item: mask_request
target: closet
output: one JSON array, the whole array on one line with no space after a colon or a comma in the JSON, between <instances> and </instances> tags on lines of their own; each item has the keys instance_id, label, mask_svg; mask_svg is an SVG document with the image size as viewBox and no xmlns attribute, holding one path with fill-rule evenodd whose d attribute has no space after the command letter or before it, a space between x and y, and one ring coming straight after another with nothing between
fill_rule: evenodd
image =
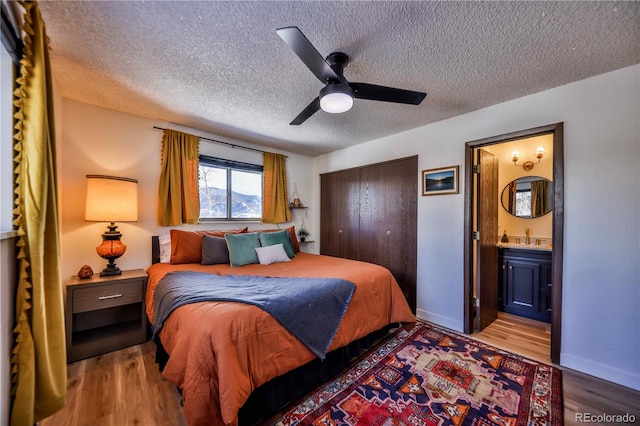
<instances>
[{"instance_id":1,"label":"closet","mask_svg":"<svg viewBox=\"0 0 640 426\"><path fill-rule=\"evenodd\" d=\"M320 250L321 254L371 262L388 268L398 282L413 312L416 310L417 204L418 184L418 156L328 173L321 175L321 185Z\"/></svg>"}]
</instances>

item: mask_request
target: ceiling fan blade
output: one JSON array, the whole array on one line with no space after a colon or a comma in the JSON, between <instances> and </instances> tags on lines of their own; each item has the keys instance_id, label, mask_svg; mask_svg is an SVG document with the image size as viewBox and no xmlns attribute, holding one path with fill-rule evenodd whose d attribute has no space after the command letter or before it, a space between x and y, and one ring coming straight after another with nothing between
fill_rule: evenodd
<instances>
[{"instance_id":1,"label":"ceiling fan blade","mask_svg":"<svg viewBox=\"0 0 640 426\"><path fill-rule=\"evenodd\" d=\"M326 84L330 80L339 80L339 77L319 53L298 27L293 26L277 29L276 32L296 54L302 61L316 76L319 80Z\"/></svg>"},{"instance_id":2,"label":"ceiling fan blade","mask_svg":"<svg viewBox=\"0 0 640 426\"><path fill-rule=\"evenodd\" d=\"M316 112L320 109L320 102L319 97L316 97L298 116L291 121L290 125L300 125L309 118Z\"/></svg>"},{"instance_id":3,"label":"ceiling fan blade","mask_svg":"<svg viewBox=\"0 0 640 426\"><path fill-rule=\"evenodd\" d=\"M354 91L354 96L355 98L406 104L419 105L426 96L426 93L388 87L364 83L348 83Z\"/></svg>"}]
</instances>

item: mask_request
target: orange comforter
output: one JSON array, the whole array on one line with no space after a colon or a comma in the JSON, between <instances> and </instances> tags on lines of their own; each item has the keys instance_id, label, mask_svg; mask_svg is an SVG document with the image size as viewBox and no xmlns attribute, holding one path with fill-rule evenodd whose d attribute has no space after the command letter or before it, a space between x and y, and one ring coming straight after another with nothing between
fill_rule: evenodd
<instances>
[{"instance_id":1,"label":"orange comforter","mask_svg":"<svg viewBox=\"0 0 640 426\"><path fill-rule=\"evenodd\" d=\"M183 390L184 413L189 425L236 425L239 408L244 404L252 390L272 379L311 361L315 356L269 314L254 306L235 302L200 302L176 308L166 320L159 336L170 358L163 372L164 377ZM277 277L333 277L346 279L356 284L356 291L329 350L334 350L392 323L399 322L415 322L414 317L397 283L389 271L381 266L333 257L301 253L297 253L297 257L288 262L269 265L248 265L231 269L230 265L168 264L154 264L147 270L149 277L146 299L148 319L153 323L153 294L158 283L167 272L189 270L226 275L255 275Z\"/></svg>"}]
</instances>

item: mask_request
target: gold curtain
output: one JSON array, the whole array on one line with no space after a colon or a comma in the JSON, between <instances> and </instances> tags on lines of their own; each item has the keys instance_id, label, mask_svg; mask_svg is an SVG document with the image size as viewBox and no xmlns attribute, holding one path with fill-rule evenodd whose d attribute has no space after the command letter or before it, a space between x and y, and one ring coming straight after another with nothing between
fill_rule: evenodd
<instances>
[{"instance_id":1,"label":"gold curtain","mask_svg":"<svg viewBox=\"0 0 640 426\"><path fill-rule=\"evenodd\" d=\"M286 157L283 155L265 152L263 156L264 161L263 180L263 206L262 221L266 223L281 223L291 221L291 213L289 208L287 183L286 164Z\"/></svg>"},{"instance_id":2,"label":"gold curtain","mask_svg":"<svg viewBox=\"0 0 640 426\"><path fill-rule=\"evenodd\" d=\"M168 129L164 131L162 142L162 161L159 188L158 211L158 221L160 226L172 226L184 223L194 224L199 222L200 205L199 201L198 170L199 161L198 154L199 140L197 136Z\"/></svg>"},{"instance_id":3,"label":"gold curtain","mask_svg":"<svg viewBox=\"0 0 640 426\"><path fill-rule=\"evenodd\" d=\"M15 222L19 234L17 242L18 284L16 295L16 326L14 330L15 340L11 358L12 388L11 425L31 425L61 409L64 405L67 381L64 314L60 266L59 239L52 84L46 31L37 2L21 2L25 10L23 29L25 33L23 54L15 101L15 171L16 175Z\"/></svg>"},{"instance_id":4,"label":"gold curtain","mask_svg":"<svg viewBox=\"0 0 640 426\"><path fill-rule=\"evenodd\" d=\"M548 190L547 181L543 179L531 181L531 217L538 217L543 215L548 212L550 203L549 196L550 195Z\"/></svg>"}]
</instances>

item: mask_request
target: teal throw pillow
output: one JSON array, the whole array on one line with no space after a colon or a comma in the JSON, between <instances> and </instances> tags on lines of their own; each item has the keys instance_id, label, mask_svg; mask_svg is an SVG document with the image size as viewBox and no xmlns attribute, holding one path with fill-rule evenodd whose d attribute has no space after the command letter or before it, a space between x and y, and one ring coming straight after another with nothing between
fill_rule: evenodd
<instances>
[{"instance_id":1,"label":"teal throw pillow","mask_svg":"<svg viewBox=\"0 0 640 426\"><path fill-rule=\"evenodd\" d=\"M258 233L247 233L243 234L225 234L228 250L229 250L230 264L233 267L241 266L249 264L255 264L259 263L258 257L255 249L261 247Z\"/></svg>"},{"instance_id":2,"label":"teal throw pillow","mask_svg":"<svg viewBox=\"0 0 640 426\"><path fill-rule=\"evenodd\" d=\"M274 232L266 232L260 233L260 237L259 235L261 246L264 247L280 244L283 244L285 251L290 259L295 257L295 252L289 236L289 233L285 230Z\"/></svg>"}]
</instances>

